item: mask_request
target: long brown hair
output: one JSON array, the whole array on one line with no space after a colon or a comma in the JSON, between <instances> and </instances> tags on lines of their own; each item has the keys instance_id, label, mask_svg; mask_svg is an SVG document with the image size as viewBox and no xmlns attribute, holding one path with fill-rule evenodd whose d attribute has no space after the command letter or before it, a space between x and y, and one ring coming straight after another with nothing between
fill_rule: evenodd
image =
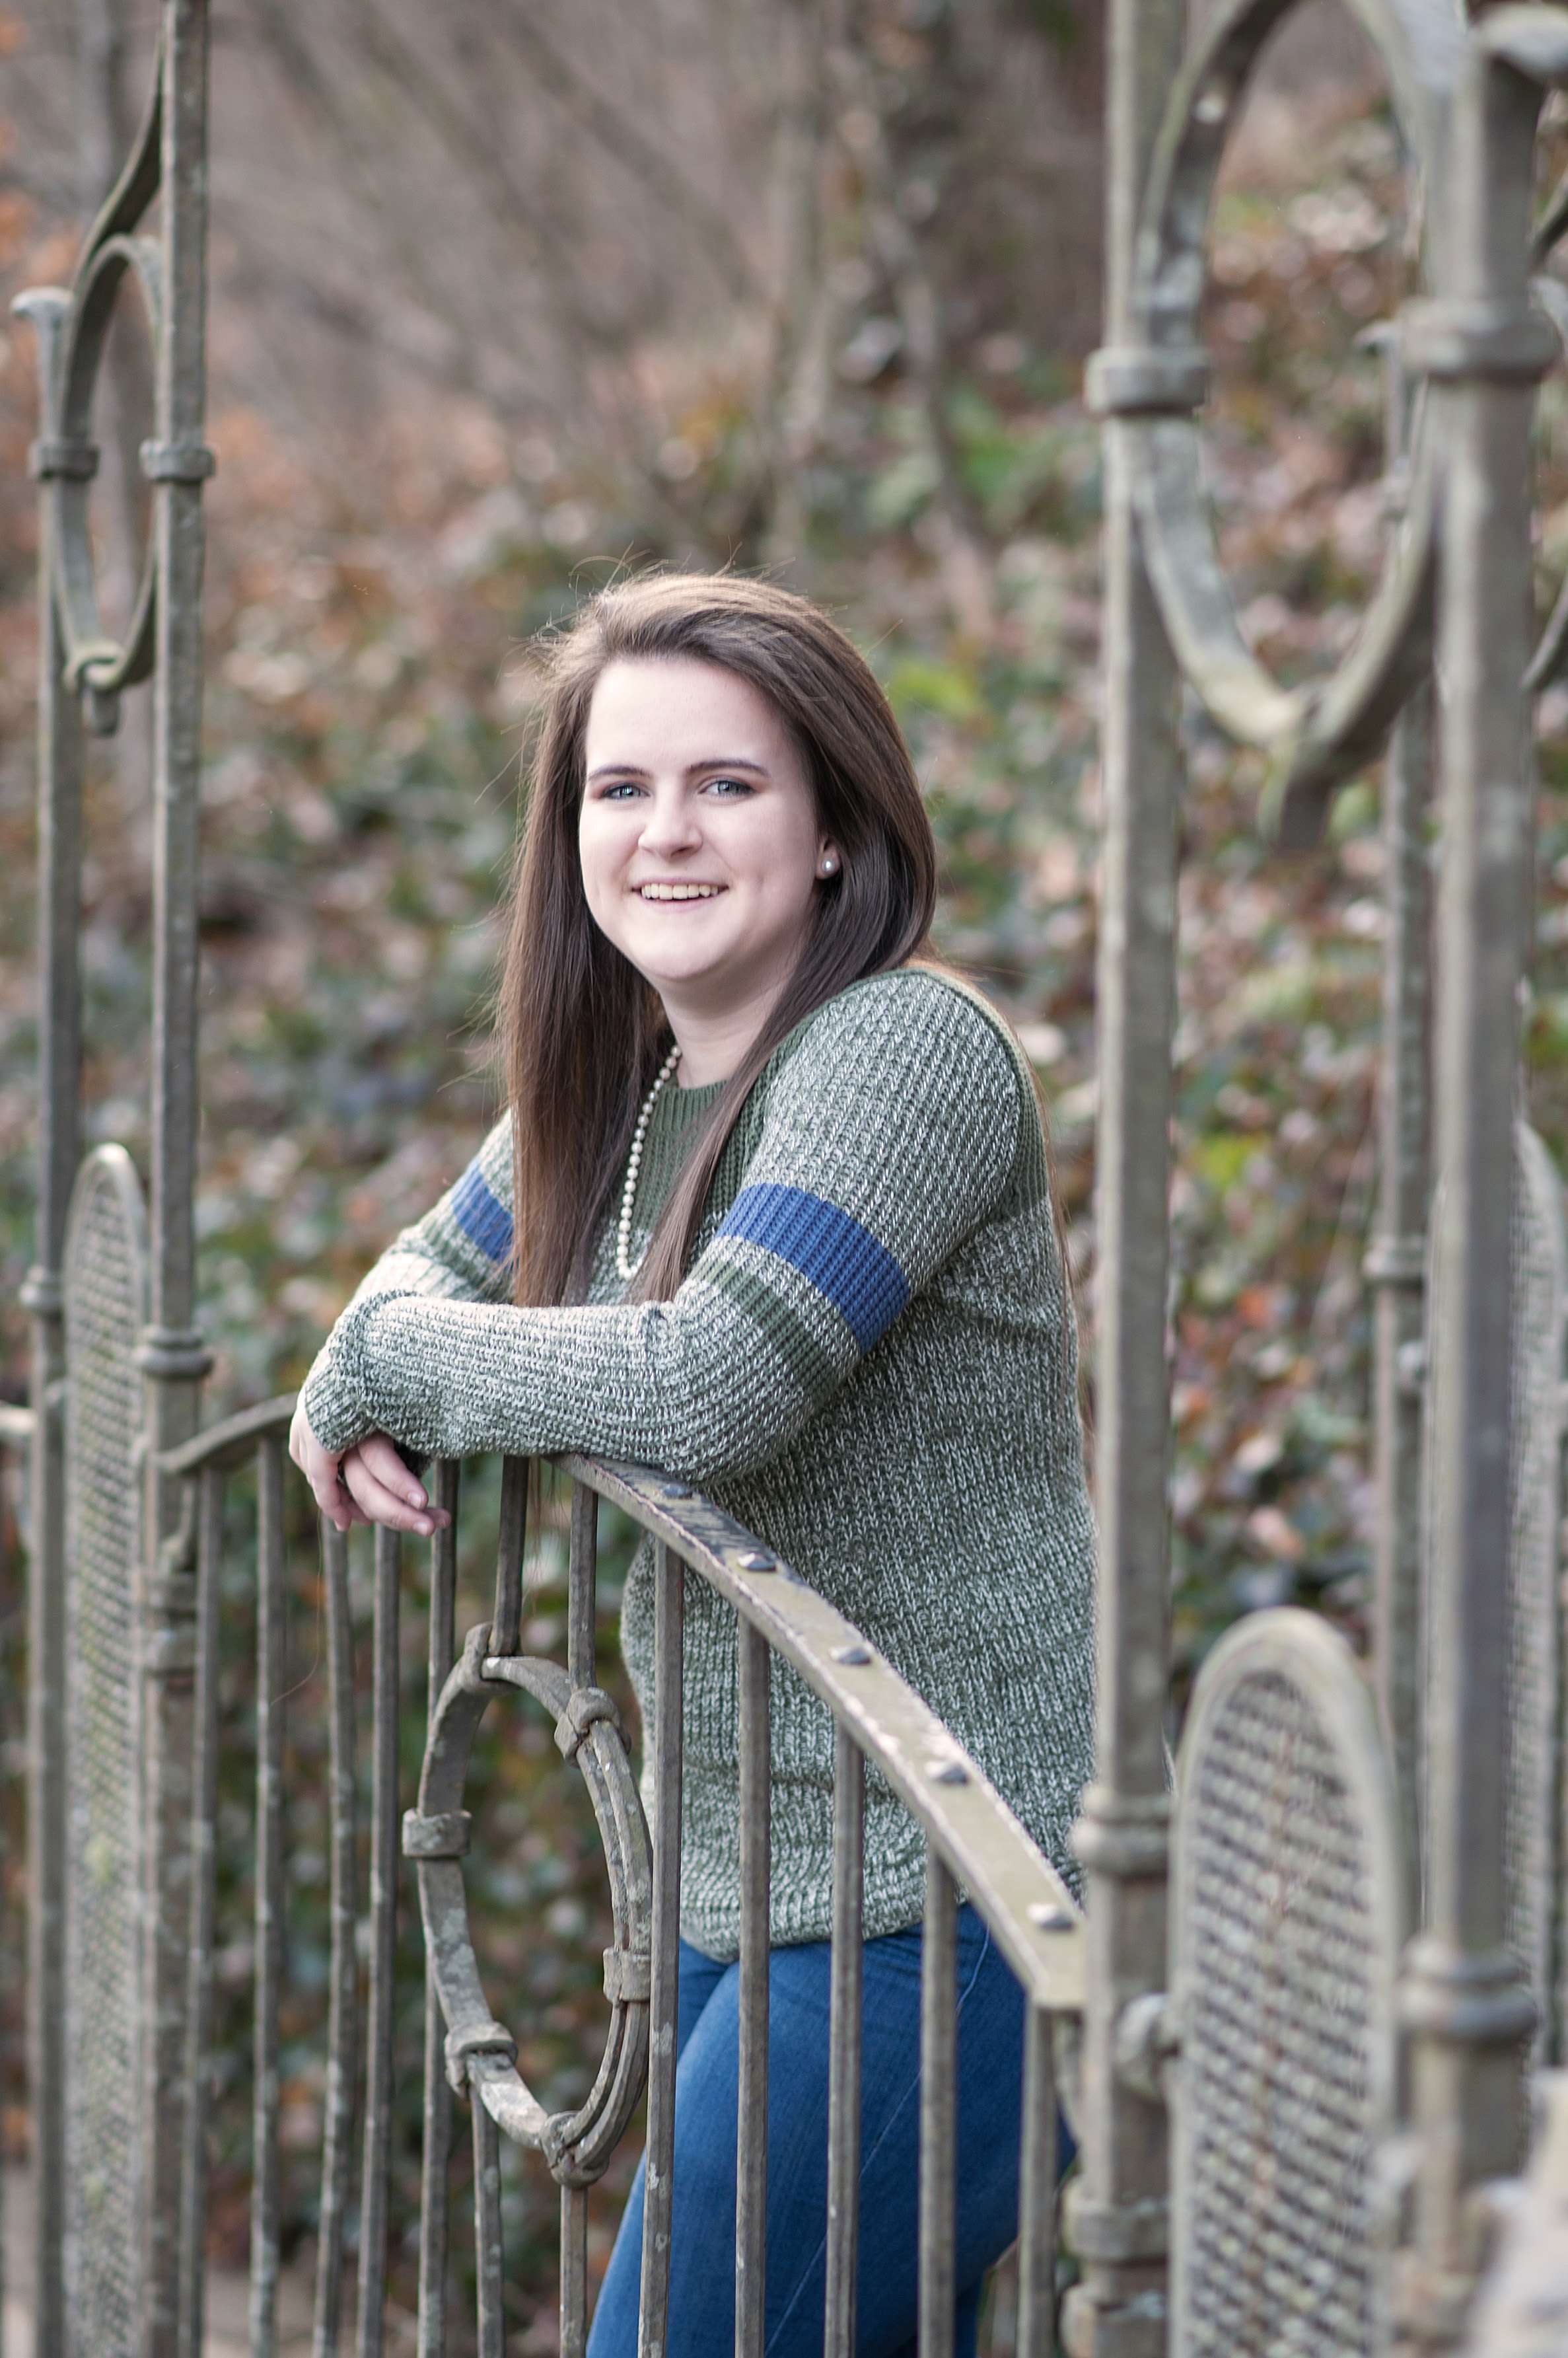
<instances>
[{"instance_id":1,"label":"long brown hair","mask_svg":"<svg viewBox=\"0 0 1568 2358\"><path fill-rule=\"evenodd\" d=\"M767 697L804 752L820 823L841 850L838 872L816 885L814 912L797 964L758 1036L717 1100L661 1213L633 1290L644 1300L672 1295L685 1272L712 1175L749 1091L777 1044L806 1017L853 980L899 966L925 948L935 898L935 847L910 757L891 708L866 661L823 611L805 599L766 582L729 575L650 574L620 582L595 595L555 644L524 827L514 874L497 1028L514 1135L514 1298L521 1304L557 1304L586 1291L591 1246L668 1030L657 994L591 920L583 892L577 841L589 706L600 674L616 658L685 657L708 661L744 678Z\"/></svg>"}]
</instances>

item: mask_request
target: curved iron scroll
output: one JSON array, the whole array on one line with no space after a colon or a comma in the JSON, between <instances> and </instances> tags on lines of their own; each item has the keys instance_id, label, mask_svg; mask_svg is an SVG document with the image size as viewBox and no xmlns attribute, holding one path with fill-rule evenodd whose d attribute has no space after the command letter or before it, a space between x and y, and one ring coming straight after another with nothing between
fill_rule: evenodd
<instances>
[{"instance_id":1,"label":"curved iron scroll","mask_svg":"<svg viewBox=\"0 0 1568 2358\"><path fill-rule=\"evenodd\" d=\"M427 1958L447 2027L446 2061L453 2090L477 2095L504 2134L542 2150L559 2184L583 2188L601 2175L641 2094L646 2070L652 1860L647 1829L612 1701L598 1688L575 1688L563 1667L535 1657L491 1655L489 1624L470 1630L460 1659L442 1690L430 1727L416 1809L404 1817L403 1853L416 1862ZM473 1952L460 1866L470 1823L461 1801L473 1739L487 1705L509 1686L531 1693L555 1714L557 1746L579 1765L590 1796L609 1871L615 1942L605 1953L605 1987L612 2016L603 2058L589 2096L573 2114L549 2115L516 2069L516 2041L490 2016Z\"/></svg>"},{"instance_id":2,"label":"curved iron scroll","mask_svg":"<svg viewBox=\"0 0 1568 2358\"><path fill-rule=\"evenodd\" d=\"M1090 384L1101 407L1139 420L1128 454L1149 577L1182 669L1217 721L1237 741L1265 750L1277 765L1271 793L1286 840L1309 841L1317 832L1328 791L1368 757L1430 660L1436 481L1428 437L1419 439L1406 516L1390 543L1384 576L1356 644L1333 678L1301 688L1281 688L1248 646L1219 559L1202 472L1195 408L1206 390L1207 361L1199 341L1198 315L1206 277L1204 238L1225 142L1261 48L1287 10L1282 0L1228 0L1196 43L1172 93L1145 191L1132 298L1142 347L1098 354ZM1447 0L1355 0L1353 13L1386 67L1400 133L1420 175L1429 180L1439 160L1447 103L1463 53L1462 23Z\"/></svg>"}]
</instances>

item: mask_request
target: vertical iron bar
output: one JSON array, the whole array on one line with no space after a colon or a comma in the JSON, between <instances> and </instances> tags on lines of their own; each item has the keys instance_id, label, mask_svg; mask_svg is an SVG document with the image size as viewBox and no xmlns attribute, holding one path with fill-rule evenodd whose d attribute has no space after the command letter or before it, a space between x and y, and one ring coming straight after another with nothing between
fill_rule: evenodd
<instances>
[{"instance_id":1,"label":"vertical iron bar","mask_svg":"<svg viewBox=\"0 0 1568 2358\"><path fill-rule=\"evenodd\" d=\"M1422 1709L1421 1575L1422 1390L1406 1375L1407 1353L1420 1347L1423 1324L1429 1171L1429 860L1425 823L1431 786L1433 693L1423 683L1396 722L1385 766L1384 853L1388 935L1385 946L1380 1100L1380 1179L1378 1233L1366 1260L1375 1290L1373 1393L1377 1522L1374 1571L1376 1673L1379 1703L1390 1744L1411 1883L1407 1920L1413 1923L1420 1844L1417 1804Z\"/></svg>"},{"instance_id":2,"label":"vertical iron bar","mask_svg":"<svg viewBox=\"0 0 1568 2358\"><path fill-rule=\"evenodd\" d=\"M668 2320L678 1964L683 1758L684 1565L660 1540L654 1549L655 1608L654 1866L649 2069L638 2358L665 2358Z\"/></svg>"},{"instance_id":3,"label":"vertical iron bar","mask_svg":"<svg viewBox=\"0 0 1568 2358\"><path fill-rule=\"evenodd\" d=\"M362 2182L357 2358L381 2358L384 2343L384 2303L388 2237L388 2174L392 2131L394 1996L398 1851L397 1770L399 1621L399 1535L379 1524L374 1532L373 1758L370 1887L370 1965L367 2017L366 2093Z\"/></svg>"},{"instance_id":4,"label":"vertical iron bar","mask_svg":"<svg viewBox=\"0 0 1568 2358\"><path fill-rule=\"evenodd\" d=\"M217 1800L219 1568L222 1541L222 1475L208 1466L199 1477L195 1726L196 1756L193 1765L192 1856L186 2078L189 2090L181 2200L179 2358L201 2358L204 2337L207 2150L210 2094L209 2044L211 2005L215 1896L215 1819Z\"/></svg>"},{"instance_id":5,"label":"vertical iron bar","mask_svg":"<svg viewBox=\"0 0 1568 2358\"><path fill-rule=\"evenodd\" d=\"M283 1873L282 1832L285 1660L281 1444L268 1437L257 1448L258 1509L256 1642L256 1856L254 1891L253 2158L250 2258L249 2332L252 2358L271 2358L276 2345L276 2309L279 2257L279 2011L283 1955Z\"/></svg>"},{"instance_id":6,"label":"vertical iron bar","mask_svg":"<svg viewBox=\"0 0 1568 2358\"><path fill-rule=\"evenodd\" d=\"M484 2106L479 2086L470 2082L470 2094L472 2127L477 2305L477 2358L504 2358L504 2329L503 2301L503 2265L498 2128Z\"/></svg>"},{"instance_id":7,"label":"vertical iron bar","mask_svg":"<svg viewBox=\"0 0 1568 2358\"><path fill-rule=\"evenodd\" d=\"M1023 2110L1021 2140L1018 2358L1052 2358L1054 2348L1055 2222L1057 2141L1057 2113L1050 2013L1030 2003L1026 2015Z\"/></svg>"},{"instance_id":8,"label":"vertical iron bar","mask_svg":"<svg viewBox=\"0 0 1568 2358\"><path fill-rule=\"evenodd\" d=\"M954 1878L928 1838L922 1963L918 2344L920 2358L953 2358L955 2322L955 2209L957 2107L957 1892Z\"/></svg>"},{"instance_id":9,"label":"vertical iron bar","mask_svg":"<svg viewBox=\"0 0 1568 2358\"><path fill-rule=\"evenodd\" d=\"M325 1595L330 1713L330 1936L328 2057L312 2358L336 2358L340 2336L345 2230L349 2199L357 2039L357 1831L354 1659L348 1582L348 1537L323 1517L319 1522Z\"/></svg>"},{"instance_id":10,"label":"vertical iron bar","mask_svg":"<svg viewBox=\"0 0 1568 2358\"><path fill-rule=\"evenodd\" d=\"M576 1483L572 1489L568 1584L568 1666L573 1688L589 1687L596 1682L596 1583L598 1495L586 1484Z\"/></svg>"},{"instance_id":11,"label":"vertical iron bar","mask_svg":"<svg viewBox=\"0 0 1568 2358\"><path fill-rule=\"evenodd\" d=\"M741 1909L735 2337L736 2358L762 2358L765 2338L771 1828L769 1648L762 1634L743 1617L739 1626L740 1872Z\"/></svg>"},{"instance_id":12,"label":"vertical iron bar","mask_svg":"<svg viewBox=\"0 0 1568 2358\"><path fill-rule=\"evenodd\" d=\"M1408 1354L1420 1348L1423 1322L1429 1179L1430 1018L1428 975L1431 927L1427 823L1432 784L1433 697L1430 682L1421 684L1394 724L1384 766L1382 831L1385 936L1379 1104L1379 1188L1376 1229L1364 1265L1374 1297L1374 1481L1378 1508L1374 1545L1374 1673L1393 1768L1408 1873L1407 1922L1417 1921L1420 1844L1418 1793L1422 1687L1421 1667L1422 1388L1407 1375ZM1410 472L1408 383L1395 334L1384 333L1386 493L1394 530L1404 507Z\"/></svg>"},{"instance_id":13,"label":"vertical iron bar","mask_svg":"<svg viewBox=\"0 0 1568 2358\"><path fill-rule=\"evenodd\" d=\"M1096 1485L1098 1531L1097 1778L1084 1796L1074 1844L1088 1870L1083 2200L1107 2230L1094 2252L1085 2241L1070 2337L1087 2358L1165 2358L1165 2256L1150 2228L1167 2195L1166 2130L1162 2110L1128 2088L1115 2068L1116 2025L1126 2003L1165 1984L1167 1816L1162 1703L1168 1690L1169 1439L1166 1303L1176 903L1176 812L1182 786L1177 671L1141 557L1131 474L1132 438L1148 429L1140 417L1108 415L1105 425L1103 823L1102 884L1097 993L1101 1034L1096 1221L1099 1257ZM1149 331L1133 301L1133 248L1150 157L1184 48L1186 0L1111 0L1108 40L1107 345L1141 348ZM1138 2232L1120 2238L1119 2213Z\"/></svg>"},{"instance_id":14,"label":"vertical iron bar","mask_svg":"<svg viewBox=\"0 0 1568 2358\"><path fill-rule=\"evenodd\" d=\"M1530 373L1466 349L1475 319L1525 350L1532 332L1527 274L1539 89L1475 46L1465 60L1454 109L1449 256L1440 277L1437 397L1446 460L1437 669L1445 685L1439 749L1444 855L1437 997L1435 1134L1442 1194L1432 1330L1444 1360L1433 1401L1428 1883L1425 1930L1407 1952L1403 2006L1411 2031L1411 2104L1421 2153L1416 2199L1415 2342L1430 2348L1451 2336L1458 2299L1480 2263L1476 2189L1517 2169L1527 2136L1526 2049L1535 2010L1518 1960L1506 1945L1505 1841L1508 1621L1501 1576L1509 1547L1512 1135L1519 1076L1518 1018L1533 814L1522 679L1529 653Z\"/></svg>"},{"instance_id":15,"label":"vertical iron bar","mask_svg":"<svg viewBox=\"0 0 1568 2358\"><path fill-rule=\"evenodd\" d=\"M853 2358L856 2325L862 2029L864 1768L862 1756L841 1723L836 1726L830 2015L825 2358Z\"/></svg>"},{"instance_id":16,"label":"vertical iron bar","mask_svg":"<svg viewBox=\"0 0 1568 2358\"><path fill-rule=\"evenodd\" d=\"M584 2358L587 2338L587 2190L561 2188L559 2358Z\"/></svg>"},{"instance_id":17,"label":"vertical iron bar","mask_svg":"<svg viewBox=\"0 0 1568 2358\"><path fill-rule=\"evenodd\" d=\"M200 1384L211 1357L193 1321L197 1100L199 817L202 670L203 479L212 461L204 445L208 47L207 0L166 0L163 16L160 196L164 319L156 345L152 533L158 571L153 686L154 806L149 1319L135 1355L146 1376L150 1477L146 1491L145 1658L161 1670L146 1686L146 1899L142 2199L146 2218L140 2358L171 2358L178 2344L188 1947L192 1684L183 1662L190 1641L191 1581L171 1549L178 1520L180 1483L157 1472L157 1454L187 1440L197 1427Z\"/></svg>"},{"instance_id":18,"label":"vertical iron bar","mask_svg":"<svg viewBox=\"0 0 1568 2358\"><path fill-rule=\"evenodd\" d=\"M516 1654L520 1644L522 1586L522 1560L524 1548L529 1460L510 1456L503 1459L494 1599L491 1628L490 1650L492 1655Z\"/></svg>"},{"instance_id":19,"label":"vertical iron bar","mask_svg":"<svg viewBox=\"0 0 1568 2358\"><path fill-rule=\"evenodd\" d=\"M28 2085L35 2186L33 2340L38 2358L51 2358L65 2343L63 2281L65 2086L63 1923L66 1844L63 1725L65 1493L62 1393L65 1376L61 1268L70 1195L80 1156L81 1007L79 943L81 849L82 730L78 696L65 682L63 638L54 592L58 529L56 486L46 475L39 483L38 801L38 1077L39 1108L34 1259L18 1296L30 1322L29 1397L34 1417L30 1472L27 1736L28 1952L27 1993ZM70 298L60 290L40 288L19 298L15 308L31 320L38 339L40 443L58 434L58 362Z\"/></svg>"},{"instance_id":20,"label":"vertical iron bar","mask_svg":"<svg viewBox=\"0 0 1568 2358\"><path fill-rule=\"evenodd\" d=\"M427 1955L425 1993L423 2120L418 2322L418 2358L442 2358L446 2349L446 2277L449 2240L449 2177L452 2126L452 2097L444 2065L444 2022ZM427 1714L428 1726L454 1657L456 1572L460 1464L440 1460L432 1469L432 1501L451 1519L431 1537L428 1614Z\"/></svg>"}]
</instances>

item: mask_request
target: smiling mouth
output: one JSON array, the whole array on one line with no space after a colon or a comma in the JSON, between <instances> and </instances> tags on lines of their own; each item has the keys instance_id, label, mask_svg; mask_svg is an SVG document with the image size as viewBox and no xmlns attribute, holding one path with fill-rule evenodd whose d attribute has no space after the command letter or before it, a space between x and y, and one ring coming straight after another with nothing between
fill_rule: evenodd
<instances>
[{"instance_id":1,"label":"smiling mouth","mask_svg":"<svg viewBox=\"0 0 1568 2358\"><path fill-rule=\"evenodd\" d=\"M683 902L715 898L727 888L716 883L650 883L633 888L637 896L645 902Z\"/></svg>"}]
</instances>

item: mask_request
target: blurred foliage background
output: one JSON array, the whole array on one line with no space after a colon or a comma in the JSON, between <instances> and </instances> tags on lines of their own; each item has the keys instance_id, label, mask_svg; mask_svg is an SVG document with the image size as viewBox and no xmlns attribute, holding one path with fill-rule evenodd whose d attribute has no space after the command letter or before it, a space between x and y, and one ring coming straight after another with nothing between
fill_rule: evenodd
<instances>
[{"instance_id":1,"label":"blurred foliage background","mask_svg":"<svg viewBox=\"0 0 1568 2358\"><path fill-rule=\"evenodd\" d=\"M645 562L762 568L826 601L871 656L913 745L944 860L940 940L1014 1019L1046 1086L1087 1351L1092 1358L1099 459L1078 375L1098 328L1103 59L1096 0L480 0L434 13L401 0L218 0L214 9L207 744L203 824L200 1304L217 1353L209 1415L294 1386L363 1267L460 1169L497 1108L487 1004L543 633L620 568ZM1359 1271L1375 1189L1373 1100L1382 915L1376 769L1342 794L1325 848L1287 862L1259 838L1259 771L1192 715L1184 827L1173 1284L1176 1703L1206 1646L1240 1611L1296 1599L1360 1634L1368 1595L1368 1303ZM1408 291L1418 228L1379 68L1346 16L1313 0L1272 49L1233 145L1211 241L1209 481L1248 631L1288 677L1326 668L1351 637L1379 562L1382 385L1366 331ZM470 1881L496 2011L523 2026L529 2078L564 2103L596 2050L605 1894L590 1820L539 1718L518 1707L481 1751ZM150 0L0 8L0 270L6 290L69 276L81 231L130 141L150 58ZM0 334L0 1296L14 1303L31 1248L33 1076L34 352L19 322ZM84 923L87 1140L123 1139L146 1172L150 739L145 690L91 761ZM287 2104L291 2239L308 2255L321 2114L326 1843L320 1600L311 1523L296 1486ZM231 1501L221 2084L213 2251L243 2263L250 1842L247 1501ZM1531 1115L1561 1154L1568 1124L1568 696L1541 701L1539 950L1528 1036ZM147 427L147 356L134 319L118 333L95 519L108 610L125 611L146 514L134 449ZM514 2167L506 2200L516 2347L547 2350L554 2222L543 2174ZM412 2306L420 1996L408 1893L397 2298ZM1568 545L1560 381L1548 384L1540 430L1542 595ZM562 1499L552 1498L529 1550L531 1647L561 1644ZM491 1468L469 1486L460 1626L483 1614L496 1488ZM411 1796L420 1748L423 1567L409 1552L404 1772ZM15 1595L4 1620L10 1758L17 1766L23 1635ZM606 1674L627 1533L604 1519ZM0 1321L0 1389L25 1395L25 1320Z\"/></svg>"}]
</instances>

